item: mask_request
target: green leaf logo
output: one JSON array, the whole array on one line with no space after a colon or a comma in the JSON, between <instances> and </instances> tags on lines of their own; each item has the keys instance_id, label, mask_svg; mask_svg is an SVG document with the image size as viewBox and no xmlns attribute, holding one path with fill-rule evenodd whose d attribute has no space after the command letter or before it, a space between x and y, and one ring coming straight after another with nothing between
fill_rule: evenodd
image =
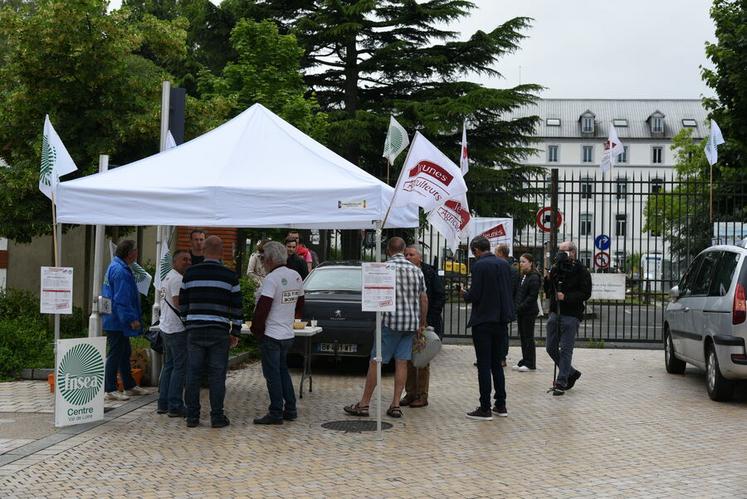
<instances>
[{"instance_id":1,"label":"green leaf logo","mask_svg":"<svg viewBox=\"0 0 747 499\"><path fill-rule=\"evenodd\" d=\"M160 263L161 264L160 271L160 279L163 281L168 273L172 269L170 252L167 251L163 256Z\"/></svg>"},{"instance_id":2,"label":"green leaf logo","mask_svg":"<svg viewBox=\"0 0 747 499\"><path fill-rule=\"evenodd\" d=\"M57 370L56 378L62 397L69 403L75 405L84 405L90 403L100 390L104 380L104 360L97 349L91 344L82 343L71 348L64 356Z\"/></svg>"},{"instance_id":3,"label":"green leaf logo","mask_svg":"<svg viewBox=\"0 0 747 499\"><path fill-rule=\"evenodd\" d=\"M56 149L49 143L47 135L43 135L42 152L40 174L40 180L43 185L51 186L51 178L56 159Z\"/></svg>"},{"instance_id":4,"label":"green leaf logo","mask_svg":"<svg viewBox=\"0 0 747 499\"><path fill-rule=\"evenodd\" d=\"M396 127L393 126L389 128L389 132L387 136L385 147L387 155L391 155L401 150L404 143L404 138L402 132Z\"/></svg>"},{"instance_id":5,"label":"green leaf logo","mask_svg":"<svg viewBox=\"0 0 747 499\"><path fill-rule=\"evenodd\" d=\"M148 278L148 274L138 263L132 263L131 267L135 281L139 283L142 282Z\"/></svg>"}]
</instances>

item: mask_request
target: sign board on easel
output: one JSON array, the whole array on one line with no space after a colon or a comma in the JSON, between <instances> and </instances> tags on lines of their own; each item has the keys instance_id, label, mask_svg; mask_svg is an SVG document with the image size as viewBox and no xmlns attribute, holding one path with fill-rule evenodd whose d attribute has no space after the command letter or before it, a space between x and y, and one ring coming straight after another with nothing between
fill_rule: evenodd
<instances>
[{"instance_id":1,"label":"sign board on easel","mask_svg":"<svg viewBox=\"0 0 747 499\"><path fill-rule=\"evenodd\" d=\"M106 349L106 337L97 337L95 338L86 338L59 340L57 346L55 374L55 426L60 427L91 422L103 419L104 411L104 388Z\"/></svg>"},{"instance_id":2,"label":"sign board on easel","mask_svg":"<svg viewBox=\"0 0 747 499\"><path fill-rule=\"evenodd\" d=\"M396 289L395 287L396 281L396 276L394 264L388 263L373 263L367 262L362 264L362 311L385 312L395 312Z\"/></svg>"}]
</instances>

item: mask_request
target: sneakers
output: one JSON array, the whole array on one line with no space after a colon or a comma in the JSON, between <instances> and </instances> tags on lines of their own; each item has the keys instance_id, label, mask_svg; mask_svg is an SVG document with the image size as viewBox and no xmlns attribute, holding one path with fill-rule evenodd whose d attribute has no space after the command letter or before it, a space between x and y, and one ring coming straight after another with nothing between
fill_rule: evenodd
<instances>
[{"instance_id":1,"label":"sneakers","mask_svg":"<svg viewBox=\"0 0 747 499\"><path fill-rule=\"evenodd\" d=\"M559 383L556 382L553 386L552 391L553 396L560 396L564 395L567 388Z\"/></svg>"},{"instance_id":2,"label":"sneakers","mask_svg":"<svg viewBox=\"0 0 747 499\"><path fill-rule=\"evenodd\" d=\"M254 424L259 425L283 425L283 418L278 419L272 418L268 413L266 415L260 418L255 418L253 421Z\"/></svg>"},{"instance_id":3,"label":"sneakers","mask_svg":"<svg viewBox=\"0 0 747 499\"><path fill-rule=\"evenodd\" d=\"M187 419L186 424L187 427L189 428L193 428L199 426L199 419Z\"/></svg>"},{"instance_id":4,"label":"sneakers","mask_svg":"<svg viewBox=\"0 0 747 499\"><path fill-rule=\"evenodd\" d=\"M130 397L125 393L123 393L118 391L114 391L112 392L107 392L105 396L105 400L114 401L126 401L130 399Z\"/></svg>"},{"instance_id":5,"label":"sneakers","mask_svg":"<svg viewBox=\"0 0 747 499\"><path fill-rule=\"evenodd\" d=\"M572 389L575 384L581 376L581 372L577 370L575 370L573 374L570 375L566 386L565 389L568 390Z\"/></svg>"},{"instance_id":6,"label":"sneakers","mask_svg":"<svg viewBox=\"0 0 747 499\"><path fill-rule=\"evenodd\" d=\"M128 396L136 396L145 395L149 393L144 389L136 385L132 388L124 391L124 394Z\"/></svg>"},{"instance_id":7,"label":"sneakers","mask_svg":"<svg viewBox=\"0 0 747 499\"><path fill-rule=\"evenodd\" d=\"M519 372L528 372L533 370L528 367L529 366L523 365L522 366L518 366L516 370Z\"/></svg>"},{"instance_id":8,"label":"sneakers","mask_svg":"<svg viewBox=\"0 0 747 499\"><path fill-rule=\"evenodd\" d=\"M479 407L473 411L466 414L466 417L470 419L477 420L489 421L493 419L491 410L484 410Z\"/></svg>"},{"instance_id":9,"label":"sneakers","mask_svg":"<svg viewBox=\"0 0 747 499\"><path fill-rule=\"evenodd\" d=\"M283 415L283 420L288 421L292 421L296 420L298 416L296 412L290 413L292 412L284 412Z\"/></svg>"},{"instance_id":10,"label":"sneakers","mask_svg":"<svg viewBox=\"0 0 747 499\"><path fill-rule=\"evenodd\" d=\"M211 427L214 428L222 428L228 426L229 426L230 422L228 418L224 415L222 418L211 422Z\"/></svg>"},{"instance_id":11,"label":"sneakers","mask_svg":"<svg viewBox=\"0 0 747 499\"><path fill-rule=\"evenodd\" d=\"M165 414L167 414L169 412L168 409L166 409L158 408L156 412L160 415Z\"/></svg>"},{"instance_id":12,"label":"sneakers","mask_svg":"<svg viewBox=\"0 0 747 499\"><path fill-rule=\"evenodd\" d=\"M508 412L505 405L501 406L495 406L492 408L492 412L496 414L500 417L508 417Z\"/></svg>"},{"instance_id":13,"label":"sneakers","mask_svg":"<svg viewBox=\"0 0 747 499\"><path fill-rule=\"evenodd\" d=\"M167 415L171 418L175 418L180 417L185 418L187 417L186 410L187 409L180 409L182 410L174 411L168 411Z\"/></svg>"}]
</instances>

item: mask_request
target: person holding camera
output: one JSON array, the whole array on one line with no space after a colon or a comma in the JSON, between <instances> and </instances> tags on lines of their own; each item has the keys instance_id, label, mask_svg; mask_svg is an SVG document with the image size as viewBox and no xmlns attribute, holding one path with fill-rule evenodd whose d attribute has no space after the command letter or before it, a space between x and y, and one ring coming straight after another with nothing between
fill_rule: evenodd
<instances>
[{"instance_id":1,"label":"person holding camera","mask_svg":"<svg viewBox=\"0 0 747 499\"><path fill-rule=\"evenodd\" d=\"M550 297L550 313L547 324L547 332L546 351L558 367L558 374L553 386L553 395L562 395L574 386L582 374L572 366L572 358L575 339L583 314L586 300L590 299L592 288L591 277L587 267L577 260L577 246L571 241L561 242L554 264L544 279L544 288L546 295Z\"/></svg>"}]
</instances>

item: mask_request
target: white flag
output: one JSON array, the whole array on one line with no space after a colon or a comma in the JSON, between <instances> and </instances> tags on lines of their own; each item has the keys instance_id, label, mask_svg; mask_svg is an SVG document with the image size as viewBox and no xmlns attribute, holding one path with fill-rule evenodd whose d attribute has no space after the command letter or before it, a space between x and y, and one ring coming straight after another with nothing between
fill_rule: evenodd
<instances>
[{"instance_id":1,"label":"white flag","mask_svg":"<svg viewBox=\"0 0 747 499\"><path fill-rule=\"evenodd\" d=\"M408 206L413 204L422 207L424 211L429 212L445 203L448 199L458 199L468 191L460 170L453 162L418 132L416 132L398 180L392 200L392 207Z\"/></svg>"},{"instance_id":2,"label":"white flag","mask_svg":"<svg viewBox=\"0 0 747 499\"><path fill-rule=\"evenodd\" d=\"M387 159L391 165L399 154L406 149L409 142L409 138L405 129L395 120L393 116L390 116L390 123L384 146L383 157Z\"/></svg>"},{"instance_id":3,"label":"white flag","mask_svg":"<svg viewBox=\"0 0 747 499\"><path fill-rule=\"evenodd\" d=\"M48 198L52 199L60 177L77 170L77 168L60 138L54 129L49 119L49 115L46 115L44 124L39 181L39 188Z\"/></svg>"},{"instance_id":4,"label":"white flag","mask_svg":"<svg viewBox=\"0 0 747 499\"><path fill-rule=\"evenodd\" d=\"M717 149L718 145L725 143L722 133L715 120L711 120L711 128L709 137L705 147L705 154L708 161L711 166L718 161L718 151Z\"/></svg>"},{"instance_id":5,"label":"white flag","mask_svg":"<svg viewBox=\"0 0 747 499\"><path fill-rule=\"evenodd\" d=\"M177 145L173 136L169 129L168 129L166 140L165 149L170 149L176 147Z\"/></svg>"},{"instance_id":6,"label":"white flag","mask_svg":"<svg viewBox=\"0 0 747 499\"><path fill-rule=\"evenodd\" d=\"M465 118L463 125L463 129L461 146L460 161L460 168L463 176L466 175L469 170L469 159L467 139L466 133L466 129L467 123Z\"/></svg>"},{"instance_id":7,"label":"white flag","mask_svg":"<svg viewBox=\"0 0 747 499\"><path fill-rule=\"evenodd\" d=\"M142 267L137 262L133 262L130 266L131 269L136 282L137 288L140 293L146 296L152 281L152 276ZM116 251L116 246L110 239L109 244L111 261L114 259Z\"/></svg>"},{"instance_id":8,"label":"white flag","mask_svg":"<svg viewBox=\"0 0 747 499\"><path fill-rule=\"evenodd\" d=\"M616 157L624 152L624 147L617 135L616 129L612 123L610 123L609 128L608 139L605 143L600 167L603 173L608 172L614 165Z\"/></svg>"},{"instance_id":9,"label":"white flag","mask_svg":"<svg viewBox=\"0 0 747 499\"><path fill-rule=\"evenodd\" d=\"M154 286L157 292L161 288L161 284L163 280L172 268L172 259L168 242L168 240L164 240L161 244L160 258L154 282Z\"/></svg>"},{"instance_id":10,"label":"white flag","mask_svg":"<svg viewBox=\"0 0 747 499\"><path fill-rule=\"evenodd\" d=\"M451 250L455 253L458 248L460 239L467 235L471 220L471 216L468 207L466 195L464 194L455 199L449 199L441 206L433 210L428 214L427 219L436 230L443 235Z\"/></svg>"}]
</instances>

